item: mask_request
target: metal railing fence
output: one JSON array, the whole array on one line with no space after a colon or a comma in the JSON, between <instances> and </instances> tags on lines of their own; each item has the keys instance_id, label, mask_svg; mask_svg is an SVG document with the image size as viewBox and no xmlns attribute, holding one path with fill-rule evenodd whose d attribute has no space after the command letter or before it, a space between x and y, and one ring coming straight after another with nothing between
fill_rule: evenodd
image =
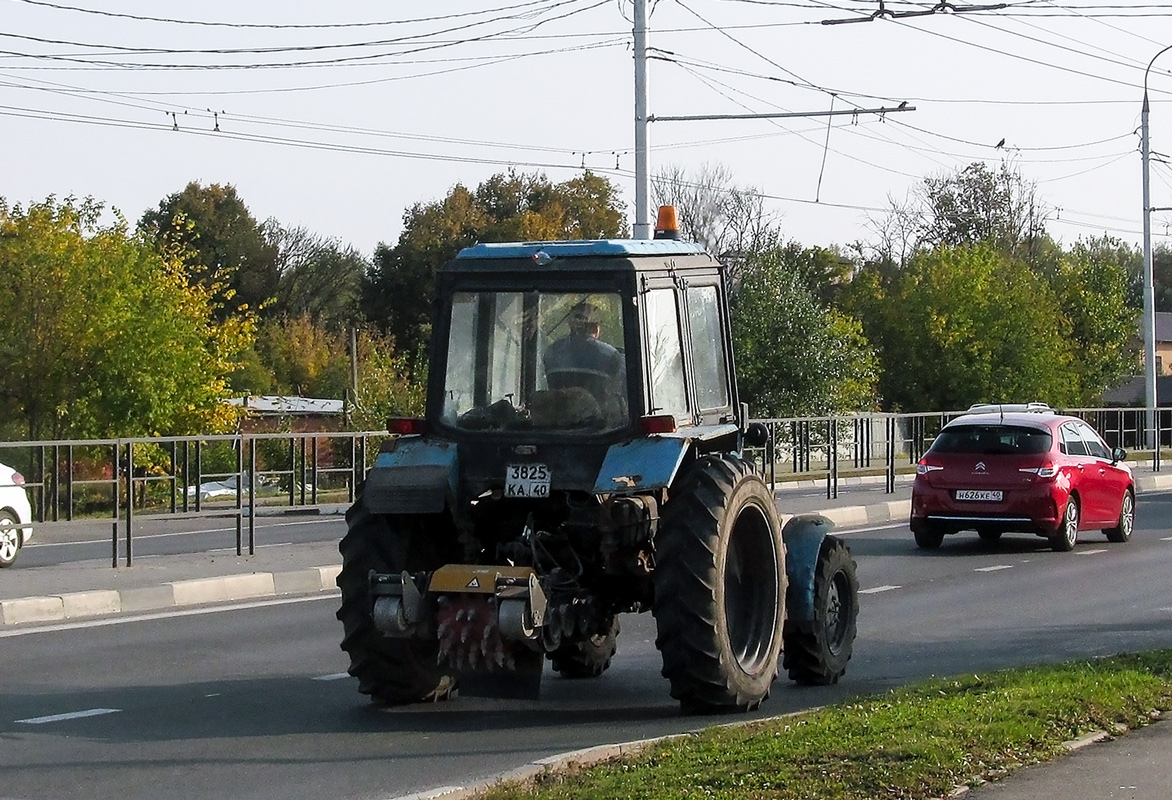
<instances>
[{"instance_id":1,"label":"metal railing fence","mask_svg":"<svg viewBox=\"0 0 1172 800\"><path fill-rule=\"evenodd\" d=\"M124 551L127 566L133 562L133 527L136 516L227 514L235 517L237 554L255 553L255 515L259 508L298 508L350 502L388 432L369 431L277 433L19 442L0 442L0 461L22 472L36 523L70 521L80 517L111 519L112 564L119 566L120 525L125 524ZM824 481L827 499L837 498L846 478L865 477L884 482L886 493L893 493L900 478L908 478L940 429L964 410L905 414L865 413L813 417L758 419L770 430L769 444L747 454L774 491L795 480ZM1079 408L1061 410L1089 421L1111 446L1128 449L1132 463L1146 463L1155 473L1161 469L1163 447L1172 446L1172 408Z\"/></svg>"},{"instance_id":2,"label":"metal railing fence","mask_svg":"<svg viewBox=\"0 0 1172 800\"><path fill-rule=\"evenodd\" d=\"M236 554L255 553L255 514L260 507L313 507L325 502L350 502L382 440L390 436L385 432L305 432L49 441L0 442L0 461L22 473L36 523L70 521L80 518L110 518L112 525L112 563L119 564L120 525L125 522L125 564L133 563L133 526L136 515L233 515L236 521Z\"/></svg>"}]
</instances>

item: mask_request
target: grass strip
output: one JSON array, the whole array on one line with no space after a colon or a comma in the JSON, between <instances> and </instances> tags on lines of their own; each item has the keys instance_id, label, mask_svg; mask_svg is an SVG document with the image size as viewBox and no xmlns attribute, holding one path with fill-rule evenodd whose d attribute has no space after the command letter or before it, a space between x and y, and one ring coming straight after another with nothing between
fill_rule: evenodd
<instances>
[{"instance_id":1,"label":"grass strip","mask_svg":"<svg viewBox=\"0 0 1172 800\"><path fill-rule=\"evenodd\" d=\"M925 681L875 696L773 720L710 728L699 734L650 745L638 754L572 770L552 770L526 783L501 783L483 792L484 800L666 800L670 798L728 798L762 800L907 800L945 796L957 786L1000 778L1022 767L1054 758L1065 751L1063 744L1093 731L1143 726L1159 713L1172 709L1172 649Z\"/></svg>"}]
</instances>

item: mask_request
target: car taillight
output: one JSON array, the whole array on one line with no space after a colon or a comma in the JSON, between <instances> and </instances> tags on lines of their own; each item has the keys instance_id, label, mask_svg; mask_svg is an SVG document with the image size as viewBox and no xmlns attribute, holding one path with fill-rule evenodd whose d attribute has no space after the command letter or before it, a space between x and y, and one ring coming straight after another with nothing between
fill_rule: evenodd
<instances>
[{"instance_id":1,"label":"car taillight","mask_svg":"<svg viewBox=\"0 0 1172 800\"><path fill-rule=\"evenodd\" d=\"M944 466L935 465L926 463L922 460L916 465L916 471L917 475L924 475L931 472L943 470Z\"/></svg>"},{"instance_id":2,"label":"car taillight","mask_svg":"<svg viewBox=\"0 0 1172 800\"><path fill-rule=\"evenodd\" d=\"M1043 466L1034 468L1020 468L1019 471L1027 473L1032 473L1037 475L1042 478L1052 478L1057 474L1058 468L1052 464L1048 464Z\"/></svg>"},{"instance_id":3,"label":"car taillight","mask_svg":"<svg viewBox=\"0 0 1172 800\"><path fill-rule=\"evenodd\" d=\"M676 432L677 428L675 417L670 415L660 415L644 416L639 419L639 428L641 433L647 435L667 433L672 433Z\"/></svg>"},{"instance_id":4,"label":"car taillight","mask_svg":"<svg viewBox=\"0 0 1172 800\"><path fill-rule=\"evenodd\" d=\"M387 429L389 433L400 435L423 435L426 431L426 421L421 418L387 418Z\"/></svg>"},{"instance_id":5,"label":"car taillight","mask_svg":"<svg viewBox=\"0 0 1172 800\"><path fill-rule=\"evenodd\" d=\"M23 486L25 483L25 479L23 475L17 471L12 474L12 484L19 486Z\"/></svg>"}]
</instances>

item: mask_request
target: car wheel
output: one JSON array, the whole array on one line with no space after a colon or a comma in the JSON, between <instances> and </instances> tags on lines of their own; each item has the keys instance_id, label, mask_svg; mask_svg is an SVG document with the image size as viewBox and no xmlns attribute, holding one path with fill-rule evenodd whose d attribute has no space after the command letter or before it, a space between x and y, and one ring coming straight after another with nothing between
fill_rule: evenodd
<instances>
[{"instance_id":1,"label":"car wheel","mask_svg":"<svg viewBox=\"0 0 1172 800\"><path fill-rule=\"evenodd\" d=\"M1062 521L1059 528L1050 538L1051 547L1054 551L1065 552L1073 550L1077 540L1079 517L1079 509L1077 500L1072 496L1068 501L1064 511Z\"/></svg>"},{"instance_id":2,"label":"car wheel","mask_svg":"<svg viewBox=\"0 0 1172 800\"><path fill-rule=\"evenodd\" d=\"M944 536L944 531L937 526L926 522L922 526L913 529L916 545L922 549L935 549L939 547L943 540Z\"/></svg>"},{"instance_id":3,"label":"car wheel","mask_svg":"<svg viewBox=\"0 0 1172 800\"><path fill-rule=\"evenodd\" d=\"M1115 527L1103 530L1109 541L1119 543L1127 542L1130 538L1134 527L1134 496L1132 491L1129 487L1124 493L1121 504L1121 509L1118 523Z\"/></svg>"},{"instance_id":4,"label":"car wheel","mask_svg":"<svg viewBox=\"0 0 1172 800\"><path fill-rule=\"evenodd\" d=\"M21 545L21 535L15 515L7 511L1 511L0 516L0 568L10 567L15 561Z\"/></svg>"}]
</instances>

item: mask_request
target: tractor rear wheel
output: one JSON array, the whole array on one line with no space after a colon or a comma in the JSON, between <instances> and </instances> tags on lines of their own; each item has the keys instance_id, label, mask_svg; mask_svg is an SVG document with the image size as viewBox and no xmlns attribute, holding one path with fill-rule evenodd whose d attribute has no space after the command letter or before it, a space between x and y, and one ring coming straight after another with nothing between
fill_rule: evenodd
<instances>
[{"instance_id":1,"label":"tractor rear wheel","mask_svg":"<svg viewBox=\"0 0 1172 800\"><path fill-rule=\"evenodd\" d=\"M769 489L744 461L734 456L708 456L694 463L672 489L656 540L653 611L658 629L656 644L662 655L662 673L671 683L671 693L687 714L754 709L767 697L777 673L782 641L785 587L785 553L777 514Z\"/></svg>"},{"instance_id":2,"label":"tractor rear wheel","mask_svg":"<svg viewBox=\"0 0 1172 800\"><path fill-rule=\"evenodd\" d=\"M435 639L388 638L376 629L372 617L372 604L369 594L369 573L394 574L434 569L443 564L434 546L435 534L424 535L427 517L388 517L370 513L360 493L346 515L348 531L339 544L343 562L337 581L342 597L336 616L344 625L344 636L340 647L350 655L349 673L359 680L359 692L369 695L374 702L388 706L447 699L456 687L455 673L437 664L438 643Z\"/></svg>"}]
</instances>

